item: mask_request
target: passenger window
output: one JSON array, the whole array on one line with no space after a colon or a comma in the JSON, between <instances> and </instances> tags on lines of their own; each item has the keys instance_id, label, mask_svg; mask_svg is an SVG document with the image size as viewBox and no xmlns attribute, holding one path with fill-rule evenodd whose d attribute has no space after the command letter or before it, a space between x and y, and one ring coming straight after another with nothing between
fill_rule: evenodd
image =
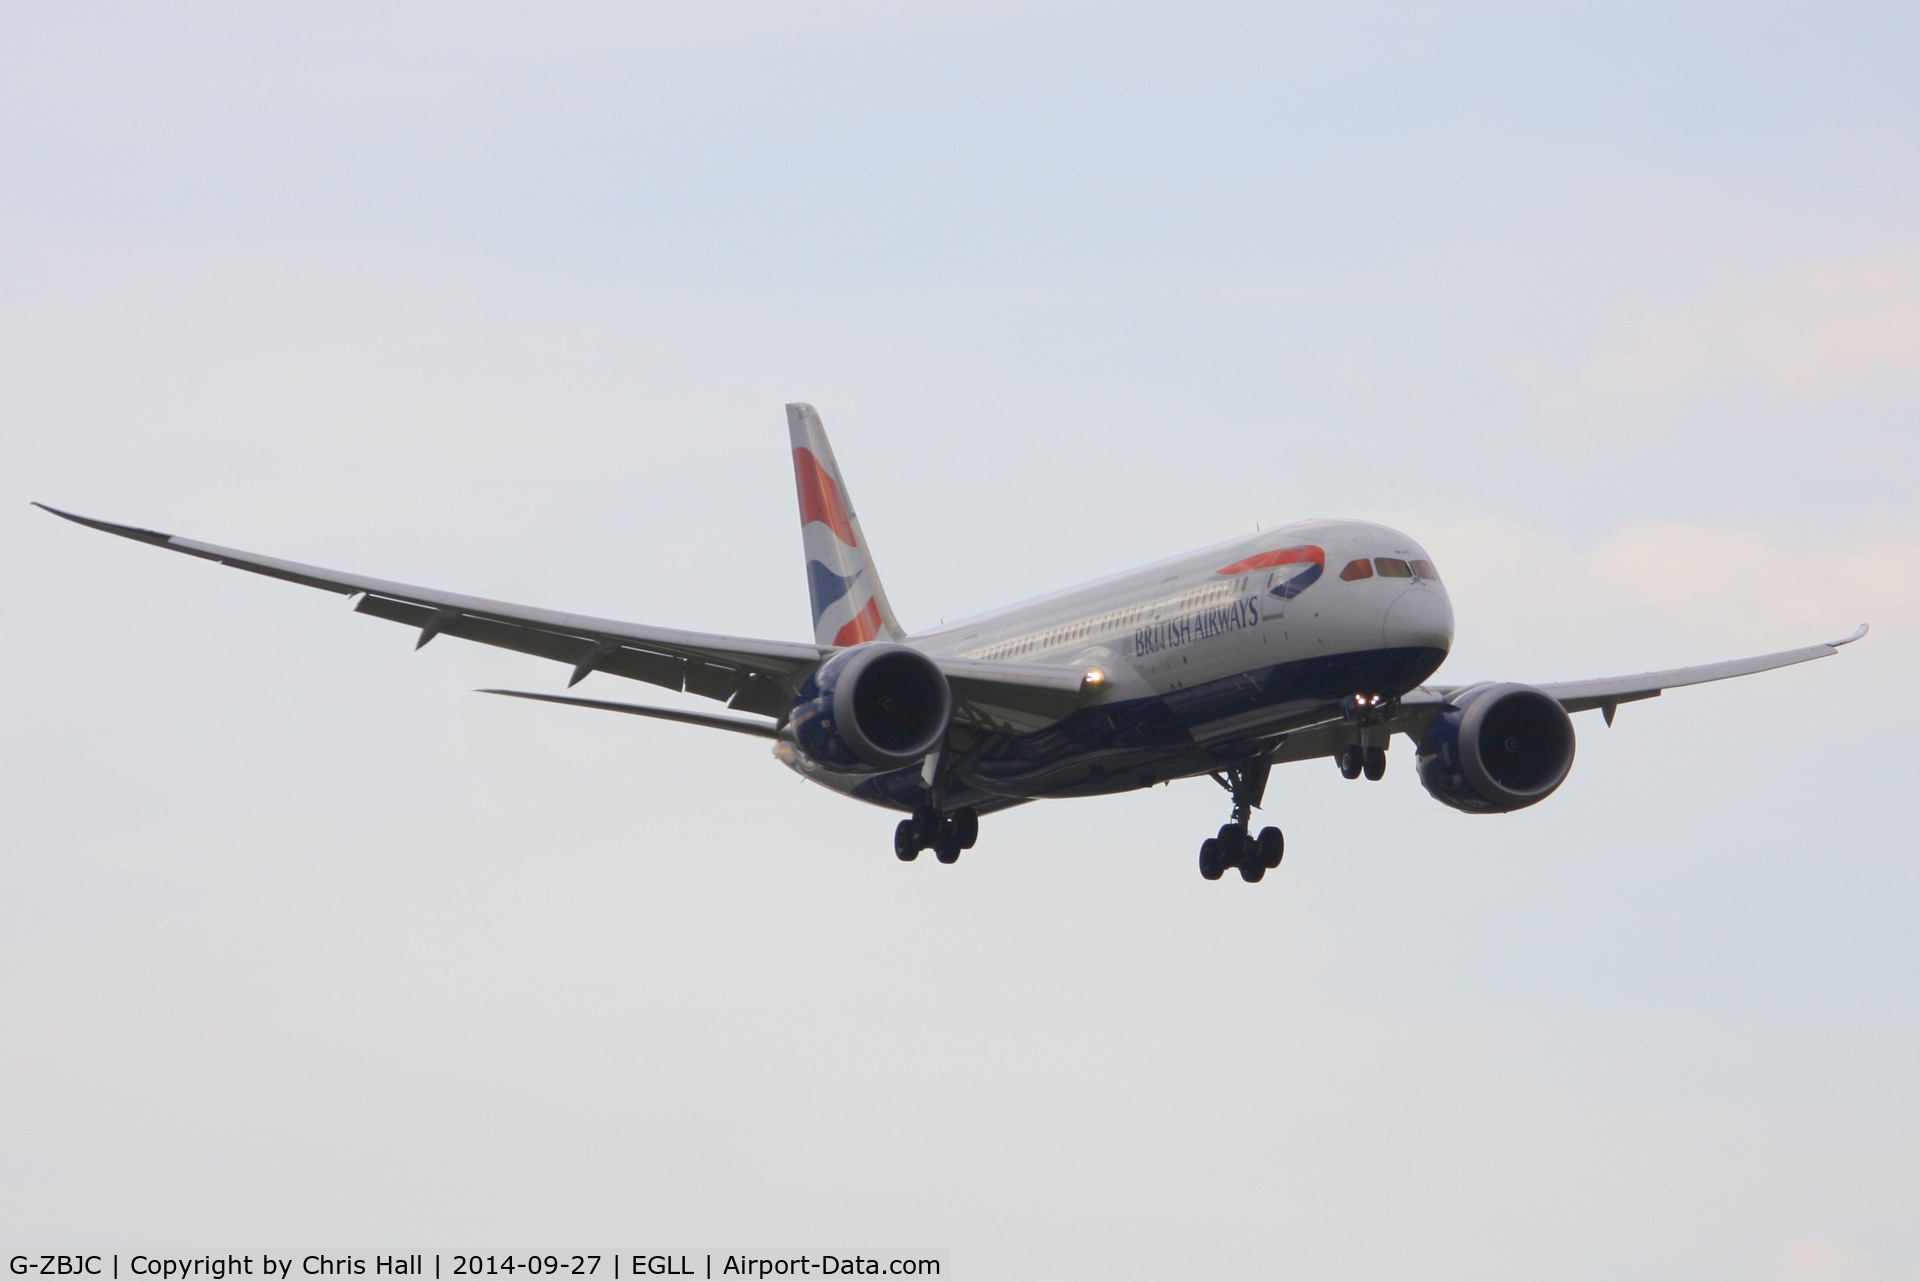
<instances>
[{"instance_id":1,"label":"passenger window","mask_svg":"<svg viewBox=\"0 0 1920 1282\"><path fill-rule=\"evenodd\" d=\"M1373 577L1373 568L1369 561L1363 558L1349 562L1341 572L1339 577L1346 581L1355 581Z\"/></svg>"},{"instance_id":2,"label":"passenger window","mask_svg":"<svg viewBox=\"0 0 1920 1282\"><path fill-rule=\"evenodd\" d=\"M1410 562L1411 569L1417 577L1438 581L1437 573L1431 562L1417 559Z\"/></svg>"},{"instance_id":3,"label":"passenger window","mask_svg":"<svg viewBox=\"0 0 1920 1282\"><path fill-rule=\"evenodd\" d=\"M1412 571L1407 562L1401 559L1386 557L1375 558L1375 565L1379 574L1383 577L1408 578L1412 577Z\"/></svg>"}]
</instances>

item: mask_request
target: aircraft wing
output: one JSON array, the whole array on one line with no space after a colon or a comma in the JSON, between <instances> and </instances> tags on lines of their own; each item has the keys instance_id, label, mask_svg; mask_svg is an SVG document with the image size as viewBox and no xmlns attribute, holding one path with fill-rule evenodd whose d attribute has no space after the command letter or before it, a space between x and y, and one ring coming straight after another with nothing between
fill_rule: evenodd
<instances>
[{"instance_id":1,"label":"aircraft wing","mask_svg":"<svg viewBox=\"0 0 1920 1282\"><path fill-rule=\"evenodd\" d=\"M1832 642L1724 662L1617 677L1540 684L1535 687L1557 700L1568 713L1600 708L1610 726L1619 704L1660 696L1664 690L1752 674L1834 655L1838 648L1864 637L1869 629L1863 624L1850 636ZM1385 734L1405 733L1418 743L1432 720L1458 696L1477 686L1422 686L1403 696L1394 715L1384 725ZM1353 727L1332 714L1317 724L1304 725L1290 732L1282 744L1269 757L1277 763L1335 755L1353 739Z\"/></svg>"},{"instance_id":2,"label":"aircraft wing","mask_svg":"<svg viewBox=\"0 0 1920 1282\"><path fill-rule=\"evenodd\" d=\"M1659 696L1664 690L1752 674L1834 655L1840 647L1865 637L1869 627L1863 623L1853 634L1839 640L1785 651L1716 663L1609 678L1540 684L1536 687L1557 700L1570 713L1596 708L1601 708L1610 724L1614 710L1619 704ZM1420 689L1402 701L1410 710L1419 703L1443 703L1467 687L1437 687Z\"/></svg>"},{"instance_id":3,"label":"aircraft wing","mask_svg":"<svg viewBox=\"0 0 1920 1282\"><path fill-rule=\"evenodd\" d=\"M443 633L573 665L575 683L591 671L601 671L728 702L728 706L785 720L800 681L829 652L816 645L705 634L545 610L354 575L189 540L161 532L91 519L36 503L48 512L88 527L267 576L358 598L354 610L419 629L417 648Z\"/></svg>"}]
</instances>

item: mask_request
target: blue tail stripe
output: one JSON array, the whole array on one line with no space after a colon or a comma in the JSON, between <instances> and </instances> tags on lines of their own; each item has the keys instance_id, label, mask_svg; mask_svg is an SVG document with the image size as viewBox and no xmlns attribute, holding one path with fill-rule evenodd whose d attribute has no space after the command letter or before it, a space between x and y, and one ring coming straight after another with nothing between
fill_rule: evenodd
<instances>
[{"instance_id":1,"label":"blue tail stripe","mask_svg":"<svg viewBox=\"0 0 1920 1282\"><path fill-rule=\"evenodd\" d=\"M815 624L833 603L846 596L858 575L843 577L835 574L822 563L816 560L808 560L807 567L813 617Z\"/></svg>"}]
</instances>

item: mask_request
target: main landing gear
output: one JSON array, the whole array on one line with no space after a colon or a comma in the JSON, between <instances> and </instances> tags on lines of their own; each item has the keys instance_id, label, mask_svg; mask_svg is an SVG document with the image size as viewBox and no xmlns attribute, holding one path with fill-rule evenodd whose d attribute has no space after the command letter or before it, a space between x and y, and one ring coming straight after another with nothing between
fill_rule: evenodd
<instances>
[{"instance_id":1,"label":"main landing gear","mask_svg":"<svg viewBox=\"0 0 1920 1282\"><path fill-rule=\"evenodd\" d=\"M894 843L895 855L902 861L914 861L922 849L932 848L942 864L956 863L961 851L972 848L978 837L978 814L972 807L964 807L946 814L927 805L916 811L913 817L900 821L896 828Z\"/></svg>"},{"instance_id":2,"label":"main landing gear","mask_svg":"<svg viewBox=\"0 0 1920 1282\"><path fill-rule=\"evenodd\" d=\"M1208 880L1218 880L1228 867L1238 867L1243 880L1250 883L1260 881L1268 870L1278 867L1284 855L1284 838L1279 828L1268 826L1255 836L1250 833L1251 811L1260 805L1272 763L1262 758L1211 776L1233 796L1232 819L1220 828L1218 834L1203 841L1199 854L1200 873Z\"/></svg>"}]
</instances>

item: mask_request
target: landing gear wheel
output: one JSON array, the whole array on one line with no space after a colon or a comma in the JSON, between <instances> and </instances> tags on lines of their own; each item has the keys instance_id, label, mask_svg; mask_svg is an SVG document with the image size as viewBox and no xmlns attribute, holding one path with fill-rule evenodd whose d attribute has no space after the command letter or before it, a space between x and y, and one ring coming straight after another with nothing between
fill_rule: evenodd
<instances>
[{"instance_id":1,"label":"landing gear wheel","mask_svg":"<svg viewBox=\"0 0 1920 1282\"><path fill-rule=\"evenodd\" d=\"M1211 881L1219 880L1228 865L1222 854L1219 841L1215 838L1208 838L1202 842L1199 854L1199 867L1202 877Z\"/></svg>"},{"instance_id":2,"label":"landing gear wheel","mask_svg":"<svg viewBox=\"0 0 1920 1282\"><path fill-rule=\"evenodd\" d=\"M1256 846L1262 866L1267 869L1277 868L1281 863L1284 852L1284 838L1282 832L1276 827L1266 827L1260 833L1256 842Z\"/></svg>"},{"instance_id":3,"label":"landing gear wheel","mask_svg":"<svg viewBox=\"0 0 1920 1282\"><path fill-rule=\"evenodd\" d=\"M979 823L977 811L971 807L964 807L954 812L951 818L952 828L960 850L972 849L977 839Z\"/></svg>"},{"instance_id":4,"label":"landing gear wheel","mask_svg":"<svg viewBox=\"0 0 1920 1282\"><path fill-rule=\"evenodd\" d=\"M962 848L952 833L948 832L942 834L933 846L937 860L943 864L954 864L959 857Z\"/></svg>"},{"instance_id":5,"label":"landing gear wheel","mask_svg":"<svg viewBox=\"0 0 1920 1282\"><path fill-rule=\"evenodd\" d=\"M1340 772L1345 779L1352 780L1359 777L1364 767L1365 757L1361 748L1357 745L1349 745L1342 750L1337 759Z\"/></svg>"},{"instance_id":6,"label":"landing gear wheel","mask_svg":"<svg viewBox=\"0 0 1920 1282\"><path fill-rule=\"evenodd\" d=\"M1250 831L1251 814L1261 806L1271 762L1266 757L1258 756L1212 773L1211 777L1233 797L1232 819L1201 845L1200 860L1202 875L1210 880L1219 878L1227 867L1238 868L1244 881L1251 883L1262 880L1268 870L1280 864L1284 841L1278 828L1266 827L1255 838ZM1338 756L1339 765L1348 778L1357 777L1363 764L1358 745L1347 746Z\"/></svg>"},{"instance_id":7,"label":"landing gear wheel","mask_svg":"<svg viewBox=\"0 0 1920 1282\"><path fill-rule=\"evenodd\" d=\"M913 818L901 820L895 829L894 848L898 860L910 862L916 859L920 851L918 824Z\"/></svg>"},{"instance_id":8,"label":"landing gear wheel","mask_svg":"<svg viewBox=\"0 0 1920 1282\"><path fill-rule=\"evenodd\" d=\"M1378 781L1383 778L1387 765L1386 748L1379 746L1370 746L1365 750L1363 767L1366 778L1370 781Z\"/></svg>"}]
</instances>

